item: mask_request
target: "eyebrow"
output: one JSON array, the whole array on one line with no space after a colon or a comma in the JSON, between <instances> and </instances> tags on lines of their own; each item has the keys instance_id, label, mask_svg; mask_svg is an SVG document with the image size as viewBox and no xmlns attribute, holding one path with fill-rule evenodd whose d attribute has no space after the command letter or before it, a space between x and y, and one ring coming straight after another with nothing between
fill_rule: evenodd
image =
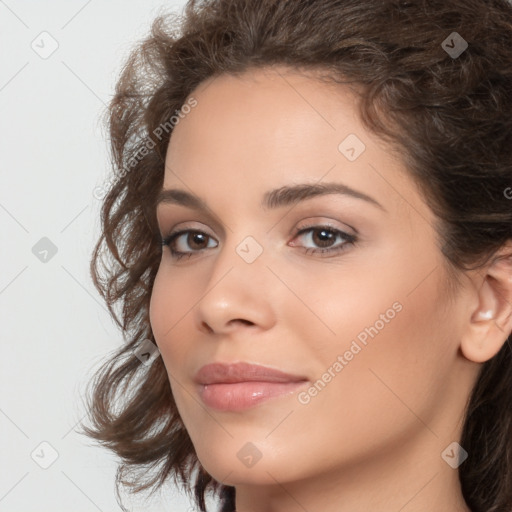
<instances>
[{"instance_id":1,"label":"eyebrow","mask_svg":"<svg viewBox=\"0 0 512 512\"><path fill-rule=\"evenodd\" d=\"M263 197L261 204L262 208L267 209L274 209L287 206L310 198L332 194L339 194L348 196L365 201L379 208L384 211L387 211L378 201L370 196L341 183L333 182L332 183L314 184L299 184L291 186L285 186L266 192ZM167 204L175 204L191 208L199 211L206 212L210 210L205 201L195 195L180 189L162 189L156 199L156 206L162 203Z\"/></svg>"}]
</instances>

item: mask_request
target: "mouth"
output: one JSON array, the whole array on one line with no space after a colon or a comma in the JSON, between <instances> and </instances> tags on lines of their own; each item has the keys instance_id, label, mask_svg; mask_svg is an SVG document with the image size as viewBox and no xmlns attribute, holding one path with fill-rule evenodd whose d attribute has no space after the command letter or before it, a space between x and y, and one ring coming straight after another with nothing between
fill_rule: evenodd
<instances>
[{"instance_id":1,"label":"mouth","mask_svg":"<svg viewBox=\"0 0 512 512\"><path fill-rule=\"evenodd\" d=\"M200 398L206 406L219 411L238 411L248 409L268 400L292 394L308 382L306 377L287 373L268 367L247 363L226 364L222 363L213 363L202 367L196 375L195 380Z\"/></svg>"}]
</instances>

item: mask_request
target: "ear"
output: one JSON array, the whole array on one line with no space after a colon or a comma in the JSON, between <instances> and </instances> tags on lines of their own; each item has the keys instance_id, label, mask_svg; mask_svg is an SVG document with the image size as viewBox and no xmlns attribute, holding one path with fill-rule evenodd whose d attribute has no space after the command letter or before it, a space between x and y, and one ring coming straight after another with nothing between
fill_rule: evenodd
<instances>
[{"instance_id":1,"label":"ear","mask_svg":"<svg viewBox=\"0 0 512 512\"><path fill-rule=\"evenodd\" d=\"M461 340L461 351L466 358L472 361L481 363L490 359L498 353L512 332L512 241L510 241L496 253L491 263L487 265L483 271L478 271L477 291L478 305L471 313L470 323L467 330Z\"/></svg>"}]
</instances>

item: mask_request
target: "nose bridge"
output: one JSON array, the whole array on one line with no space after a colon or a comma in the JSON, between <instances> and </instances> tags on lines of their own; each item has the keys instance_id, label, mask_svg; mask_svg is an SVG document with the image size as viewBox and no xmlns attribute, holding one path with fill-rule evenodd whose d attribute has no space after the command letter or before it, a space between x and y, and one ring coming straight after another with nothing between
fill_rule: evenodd
<instances>
[{"instance_id":1,"label":"nose bridge","mask_svg":"<svg viewBox=\"0 0 512 512\"><path fill-rule=\"evenodd\" d=\"M221 250L214 262L210 282L209 288L220 285L220 281L227 279L232 285L243 288L250 284L262 286L265 279L265 275L268 271L265 265L268 253L264 248L262 240L258 242L257 238L261 239L262 235L240 235L238 231L234 231L229 233L226 239L225 245Z\"/></svg>"},{"instance_id":2,"label":"nose bridge","mask_svg":"<svg viewBox=\"0 0 512 512\"><path fill-rule=\"evenodd\" d=\"M266 267L266 252L263 246L263 241L257 241L256 236L250 235L240 236L237 231L231 231L227 237L224 245L212 264L211 272L205 294L198 304L197 311L199 323L206 323L215 331L220 331L228 325L231 320L242 320L252 323L266 325L270 321L271 311L269 300L271 292L270 273Z\"/></svg>"}]
</instances>

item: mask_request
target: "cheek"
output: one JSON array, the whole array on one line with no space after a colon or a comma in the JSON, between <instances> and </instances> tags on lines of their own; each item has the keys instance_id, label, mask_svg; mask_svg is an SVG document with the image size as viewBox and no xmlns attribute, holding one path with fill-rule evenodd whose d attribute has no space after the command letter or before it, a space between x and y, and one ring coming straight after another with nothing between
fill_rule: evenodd
<instances>
[{"instance_id":1,"label":"cheek","mask_svg":"<svg viewBox=\"0 0 512 512\"><path fill-rule=\"evenodd\" d=\"M194 354L192 345L183 341L190 338L190 313L191 308L199 300L200 294L192 291L198 287L191 286L190 278L181 278L176 272L171 275L164 262L159 269L154 282L150 303L149 314L150 321L155 340L158 347L167 372L173 397L180 415L185 421L187 417L187 405L186 400L188 395L183 396L183 384L186 380L185 369L185 363L193 358Z\"/></svg>"},{"instance_id":2,"label":"cheek","mask_svg":"<svg viewBox=\"0 0 512 512\"><path fill-rule=\"evenodd\" d=\"M454 311L441 285L444 276L431 254L423 256L423 260L404 258L397 264L397 251L393 251L393 259L380 258L379 270L371 272L376 266L368 262L358 272L353 265L350 273L340 270L336 278L323 280L316 276L316 285L310 287L306 296L312 309L317 312L322 321L311 315L297 316L296 330L302 340L308 340L310 357L318 384L308 407L318 411L329 410L336 422L341 420L339 433L348 435L352 425L357 425L362 439L370 437L374 424L369 419L378 418L384 432L393 433L399 420L405 425L423 427L405 403L424 419L430 418L443 394L443 385L447 380L457 352ZM350 422L341 421L350 410ZM307 290L307 281L302 281L301 288Z\"/></svg>"},{"instance_id":3,"label":"cheek","mask_svg":"<svg viewBox=\"0 0 512 512\"><path fill-rule=\"evenodd\" d=\"M308 315L310 332L316 332L316 348L322 353L343 353L351 348L354 341L362 348L357 359L363 359L366 354L373 353L386 359L406 359L417 364L420 357L425 364L430 364L437 349L444 349L439 340L450 323L448 299L441 285L445 277L440 264L440 258L433 244L412 244L398 238L387 244L381 243L377 249L354 252L354 257L348 256L339 267L329 265L325 271L320 268L318 273L302 278L301 287L303 294L319 318ZM303 328L307 328L308 323L304 320Z\"/></svg>"},{"instance_id":4,"label":"cheek","mask_svg":"<svg viewBox=\"0 0 512 512\"><path fill-rule=\"evenodd\" d=\"M179 275L175 273L171 276L169 269L162 263L155 278L150 302L149 315L152 330L158 347L162 355L166 368L170 371L172 365L178 366L186 348L186 343L179 343L175 341L185 337L183 329L187 321L187 314L199 298L198 292L194 292L195 287L191 285L190 279Z\"/></svg>"}]
</instances>

